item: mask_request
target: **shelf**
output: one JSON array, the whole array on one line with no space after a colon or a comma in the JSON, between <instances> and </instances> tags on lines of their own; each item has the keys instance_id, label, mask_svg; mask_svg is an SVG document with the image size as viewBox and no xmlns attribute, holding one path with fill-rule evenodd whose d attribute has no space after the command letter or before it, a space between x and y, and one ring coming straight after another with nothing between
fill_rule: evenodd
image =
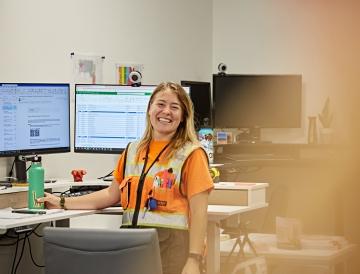
<instances>
[{"instance_id":1,"label":"shelf","mask_svg":"<svg viewBox=\"0 0 360 274\"><path fill-rule=\"evenodd\" d=\"M343 147L343 145L339 144L317 144L297 143L277 143L266 142L262 143L247 143L227 144L214 144L214 147L263 147L265 148L270 147L274 147L303 148L317 148L321 149L326 148L330 148Z\"/></svg>"},{"instance_id":2,"label":"shelf","mask_svg":"<svg viewBox=\"0 0 360 274\"><path fill-rule=\"evenodd\" d=\"M341 145L317 144L292 144L286 143L282 144L276 143L258 143L254 144L250 143L242 143L240 144L235 144L215 145L215 163L223 163L228 167L229 165L242 166L286 166L293 165L310 166L314 165L317 166L322 165L327 166L335 162L339 154L345 147Z\"/></svg>"}]
</instances>

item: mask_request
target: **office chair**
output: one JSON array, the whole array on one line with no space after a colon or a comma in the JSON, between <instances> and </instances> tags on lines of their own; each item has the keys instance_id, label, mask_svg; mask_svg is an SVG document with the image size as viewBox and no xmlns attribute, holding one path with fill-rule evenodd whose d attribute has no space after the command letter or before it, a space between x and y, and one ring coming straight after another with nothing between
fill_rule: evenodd
<instances>
[{"instance_id":1,"label":"office chair","mask_svg":"<svg viewBox=\"0 0 360 274\"><path fill-rule=\"evenodd\" d=\"M45 274L97 274L101 273L112 274L145 274L161 274L162 272L160 252L157 233L155 229L120 229L116 230L100 229L76 228L68 228L46 227L44 230L44 242Z\"/></svg>"}]
</instances>

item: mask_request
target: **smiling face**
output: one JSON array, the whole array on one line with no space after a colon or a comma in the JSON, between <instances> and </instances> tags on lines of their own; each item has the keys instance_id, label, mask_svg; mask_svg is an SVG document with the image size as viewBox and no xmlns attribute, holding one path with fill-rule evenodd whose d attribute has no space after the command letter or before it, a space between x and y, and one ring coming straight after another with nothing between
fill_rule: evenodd
<instances>
[{"instance_id":1,"label":"smiling face","mask_svg":"<svg viewBox=\"0 0 360 274\"><path fill-rule=\"evenodd\" d=\"M153 99L148 112L151 124L153 128L153 134L152 138L155 140L171 140L172 137L176 132L180 123L182 122L183 118L183 111L181 107L181 104L176 94L170 90L164 90L156 94Z\"/></svg>"}]
</instances>

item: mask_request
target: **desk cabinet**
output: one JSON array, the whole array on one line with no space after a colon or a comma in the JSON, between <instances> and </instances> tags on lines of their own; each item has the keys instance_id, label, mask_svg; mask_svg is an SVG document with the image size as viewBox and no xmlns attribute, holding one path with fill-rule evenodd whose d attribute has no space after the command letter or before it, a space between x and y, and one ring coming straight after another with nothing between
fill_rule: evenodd
<instances>
[{"instance_id":1,"label":"desk cabinet","mask_svg":"<svg viewBox=\"0 0 360 274\"><path fill-rule=\"evenodd\" d=\"M28 197L27 198L28 192L26 191L22 191L24 192L11 192L0 194L0 209L3 208L11 207L14 208L22 208L27 207L27 203Z\"/></svg>"}]
</instances>

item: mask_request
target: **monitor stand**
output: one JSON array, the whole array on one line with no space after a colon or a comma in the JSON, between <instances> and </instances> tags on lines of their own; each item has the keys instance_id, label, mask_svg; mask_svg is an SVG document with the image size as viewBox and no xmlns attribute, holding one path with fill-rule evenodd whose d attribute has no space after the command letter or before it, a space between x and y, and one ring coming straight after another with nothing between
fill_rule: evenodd
<instances>
[{"instance_id":1,"label":"monitor stand","mask_svg":"<svg viewBox=\"0 0 360 274\"><path fill-rule=\"evenodd\" d=\"M15 159L15 172L18 184L19 183L26 183L27 181L26 164L26 160L24 157L20 156L16 156Z\"/></svg>"}]
</instances>

